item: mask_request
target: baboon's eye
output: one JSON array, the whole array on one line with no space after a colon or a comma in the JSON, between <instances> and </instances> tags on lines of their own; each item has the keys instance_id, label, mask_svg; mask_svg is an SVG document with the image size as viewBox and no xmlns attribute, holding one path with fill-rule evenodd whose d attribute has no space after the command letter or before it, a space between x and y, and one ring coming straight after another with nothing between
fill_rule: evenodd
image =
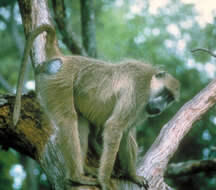
<instances>
[{"instance_id":1,"label":"baboon's eye","mask_svg":"<svg viewBox=\"0 0 216 190\"><path fill-rule=\"evenodd\" d=\"M167 101L169 103L173 101L174 101L174 99L173 95L169 90L165 88L163 92L163 95Z\"/></svg>"},{"instance_id":2,"label":"baboon's eye","mask_svg":"<svg viewBox=\"0 0 216 190\"><path fill-rule=\"evenodd\" d=\"M164 78L166 74L166 72L164 71L162 71L158 73L154 76L157 78Z\"/></svg>"},{"instance_id":3,"label":"baboon's eye","mask_svg":"<svg viewBox=\"0 0 216 190\"><path fill-rule=\"evenodd\" d=\"M173 101L174 99L173 94L166 88L164 88L164 89L160 91L160 94L159 92L157 97L162 97L169 103Z\"/></svg>"},{"instance_id":4,"label":"baboon's eye","mask_svg":"<svg viewBox=\"0 0 216 190\"><path fill-rule=\"evenodd\" d=\"M168 103L169 103L175 100L172 94L169 92L166 97Z\"/></svg>"}]
</instances>

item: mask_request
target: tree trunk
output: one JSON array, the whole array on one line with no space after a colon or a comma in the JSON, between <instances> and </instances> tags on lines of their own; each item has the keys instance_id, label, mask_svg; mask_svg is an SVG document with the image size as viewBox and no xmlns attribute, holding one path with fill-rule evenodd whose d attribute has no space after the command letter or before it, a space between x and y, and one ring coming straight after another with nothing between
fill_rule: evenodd
<instances>
[{"instance_id":1,"label":"tree trunk","mask_svg":"<svg viewBox=\"0 0 216 190\"><path fill-rule=\"evenodd\" d=\"M154 189L162 190L167 188L167 186L164 182L163 177L167 167L168 162L176 151L180 143L183 138L189 131L195 122L199 120L203 114L215 104L216 100L216 80L214 80L204 89L191 100L184 105L178 112L162 129L159 135L154 142L142 160L138 168L139 173L145 176L150 183L150 189Z\"/></svg>"},{"instance_id":2,"label":"tree trunk","mask_svg":"<svg viewBox=\"0 0 216 190\"><path fill-rule=\"evenodd\" d=\"M56 136L55 129L41 109L36 100L34 93L30 93L30 94L22 98L22 109L21 118L16 128L12 127L12 112L14 97L10 96L4 96L0 97L0 144L6 149L10 147L14 148L20 152L29 155L38 162L45 172L50 183L53 189L57 190L74 189L79 190L90 189L88 190L99 189L96 187L87 187L81 186L71 187L66 184L65 173L67 170L64 163L64 158L62 155L61 150L55 140ZM173 189L164 183L164 179L163 177L169 161L177 149L179 144L182 139L188 132L191 128L193 123L199 119L209 108L213 106L216 101L216 80L211 83L193 99L182 107L181 109L172 120L163 127L158 137L138 166L138 172L148 180L150 186L149 190L162 190ZM46 0L19 0L19 4L22 16L25 33L27 34L36 27L45 23L52 25L48 9ZM35 41L32 51L32 58L34 66L42 63L46 59L45 50L46 36L44 32ZM119 179L113 181L116 182L119 188L117 189L134 190L142 189L136 185L128 181L118 180Z\"/></svg>"},{"instance_id":3,"label":"tree trunk","mask_svg":"<svg viewBox=\"0 0 216 190\"><path fill-rule=\"evenodd\" d=\"M65 173L67 169L65 166L64 161L62 157L61 151L56 143L55 138L55 132L54 128L50 123L46 116L41 113L43 115L42 128L47 129L48 131L47 138L40 142L41 146L37 148L34 155L34 159L36 159L45 172L51 185L53 189L58 190L62 190L69 189L66 184ZM19 5L22 17L24 29L26 34L27 34L31 31L38 26L42 24L48 24L52 25L50 14L48 10L47 1L45 0L30 0L22 1L24 0L19 0ZM45 32L37 37L33 46L32 51L32 60L35 68L38 64L42 64L46 57L45 45L46 41L46 37Z\"/></svg>"}]
</instances>

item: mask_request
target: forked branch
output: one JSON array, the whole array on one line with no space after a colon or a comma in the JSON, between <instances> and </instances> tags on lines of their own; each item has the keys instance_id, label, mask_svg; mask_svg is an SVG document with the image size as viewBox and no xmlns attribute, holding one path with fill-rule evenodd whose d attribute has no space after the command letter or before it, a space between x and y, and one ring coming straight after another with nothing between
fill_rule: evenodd
<instances>
[{"instance_id":1,"label":"forked branch","mask_svg":"<svg viewBox=\"0 0 216 190\"><path fill-rule=\"evenodd\" d=\"M203 114L215 104L216 100L216 80L215 80L209 84L209 85L190 101L184 105L171 121L164 126L154 143L140 163L138 167L139 173L146 177L150 186L149 190L159 190L172 189L165 184L163 177L169 161L177 149L183 137L188 133L191 128L193 123L197 121ZM44 135L39 133L32 137L32 131L27 131L26 137L30 136L29 141L35 140L38 144L38 148L34 149L37 153L32 154L32 156L37 156L37 159L47 175L55 190L65 190L65 177L64 173L66 168L62 167L64 164L61 159L61 151L57 145L49 140L56 137L52 135L52 131L47 134L43 141L38 141L39 136L43 136ZM23 1L19 0L19 6L29 10L20 9L23 10L23 23L26 32L37 26L43 23L50 23L49 17L50 18L47 6L47 0L41 0ZM42 56L44 51L44 46L41 45L45 43L45 38L42 37L37 39L33 49L34 57L36 57L37 62L40 63L44 61ZM119 181L119 189L131 189L129 190L141 189L136 185L132 184L125 181ZM24 130L29 130L29 126L24 126ZM92 190L97 187L88 187L87 189ZM47 124L48 128L54 129L53 127ZM36 126L45 130L44 126ZM76 189L83 189L83 187L77 187ZM32 147L34 148L35 143L32 143ZM39 50L35 47L41 47ZM71 187L70 190L71 190L76 188ZM29 143L25 143L25 145L29 145ZM42 144L39 142L45 142Z\"/></svg>"},{"instance_id":2,"label":"forked branch","mask_svg":"<svg viewBox=\"0 0 216 190\"><path fill-rule=\"evenodd\" d=\"M150 184L150 190L164 190L169 187L165 184L162 177L166 171L167 165L170 159L176 151L180 143L184 137L189 131L192 127L194 123L200 119L202 115L206 113L216 102L216 79L206 87L191 100L184 105L178 112L162 129L159 135L145 156L140 163L138 169L139 173L146 177Z\"/></svg>"}]
</instances>

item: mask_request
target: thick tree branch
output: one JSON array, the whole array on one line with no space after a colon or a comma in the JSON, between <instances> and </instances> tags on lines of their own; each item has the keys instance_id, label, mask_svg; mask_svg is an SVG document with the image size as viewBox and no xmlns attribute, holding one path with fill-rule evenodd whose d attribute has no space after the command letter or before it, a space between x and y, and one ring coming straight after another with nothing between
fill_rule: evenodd
<instances>
[{"instance_id":1,"label":"thick tree branch","mask_svg":"<svg viewBox=\"0 0 216 190\"><path fill-rule=\"evenodd\" d=\"M33 30L33 29L42 24L48 24L52 25L51 18L50 14L49 13L47 4L47 0L40 0L42 1L34 0L28 0L22 1L24 0L19 0L19 6L22 18L24 30L26 35ZM46 60L45 59L46 55L45 50L46 36L45 31L44 33L38 36L33 45L32 52L32 57L31 55L33 66L35 67L39 64Z\"/></svg>"},{"instance_id":2,"label":"thick tree branch","mask_svg":"<svg viewBox=\"0 0 216 190\"><path fill-rule=\"evenodd\" d=\"M47 139L44 140L42 146L38 149L33 148L32 150L35 150L36 154L35 158L43 169L46 174L49 181L53 189L58 190L65 190L66 185L65 180L65 173L67 169L64 164L64 160L61 159L61 151L56 143L53 143L51 137L53 137L53 133L50 133ZM30 0L22 1L24 0L19 0L19 5L22 17L23 24L26 35L38 26L42 24L48 24L52 25L48 8L47 4L47 0ZM31 56L34 67L38 65L43 63L46 59L46 53L45 49L46 39L46 32L38 36L33 45L32 52L32 56ZM41 124L45 130L47 125L51 131L55 131L55 128L45 118L45 122ZM38 136L34 134L34 138L40 140L40 137L36 137ZM26 129L30 126L25 126ZM48 122L50 124L45 124ZM32 108L32 106L29 107ZM28 132L31 133L31 131Z\"/></svg>"},{"instance_id":3,"label":"thick tree branch","mask_svg":"<svg viewBox=\"0 0 216 190\"><path fill-rule=\"evenodd\" d=\"M162 176L164 176L165 171L168 163L170 159L173 155L177 149L180 143L183 138L189 131L195 122L199 120L203 114L204 114L215 104L216 100L216 80L214 80L205 88L191 100L184 105L178 112L162 129L159 135L145 156L140 163L138 169L139 173L141 174L149 180L151 190L157 190L170 189L164 182Z\"/></svg>"},{"instance_id":4,"label":"thick tree branch","mask_svg":"<svg viewBox=\"0 0 216 190\"><path fill-rule=\"evenodd\" d=\"M14 96L8 95L0 96L0 144L6 149L11 147L15 149L21 153L25 154L37 160L41 157L41 153L43 152L44 146L53 130L52 130L51 126L46 122L48 122L46 118L42 113L39 105L36 101L35 94L34 92L30 92L30 93L22 98L22 102L21 117L19 122L16 128L12 127L12 112L13 108Z\"/></svg>"},{"instance_id":5,"label":"thick tree branch","mask_svg":"<svg viewBox=\"0 0 216 190\"><path fill-rule=\"evenodd\" d=\"M149 190L159 190L172 189L164 183L163 177L169 160L177 149L180 142L191 128L193 123L199 119L209 108L213 106L216 101L216 80L211 83L194 98L183 106L173 119L164 126L160 134L150 149L142 160L138 168L139 173L143 175L148 181L150 186ZM21 146L26 148L24 153L28 154L36 159L44 170L50 182L55 190L64 190L70 188L65 186L65 172L67 171L61 151L60 146L55 141L56 136L52 136L55 129L47 120L44 114L34 115L39 123L42 122L42 125L37 125L33 128L34 124L28 123L28 125L20 122L20 129L18 126L16 131L10 131L11 113L11 107L6 109L3 105L2 108L3 114L7 114L8 121L2 116L2 125L6 123L4 130L5 132L9 131L9 134L15 135L14 138L18 144L11 146L17 149ZM51 23L46 0L19 0L19 4L22 15L25 32L27 33L42 23L52 24ZM45 45L46 39L44 33L36 39L33 50L33 59L36 64L42 63L45 59ZM118 181L119 189L140 189L138 186L131 183L120 180ZM96 187L72 187L69 189L96 189ZM26 114L22 114L23 120L26 116L28 120L31 123L32 115ZM33 109L34 106L27 106L23 111ZM46 130L45 132L41 133L41 129ZM40 129L34 133L34 129ZM20 149L21 153L24 149Z\"/></svg>"},{"instance_id":6,"label":"thick tree branch","mask_svg":"<svg viewBox=\"0 0 216 190\"><path fill-rule=\"evenodd\" d=\"M1 146L5 149L11 147L24 154L31 156L33 159L40 160L41 154L38 154L43 152L45 145L48 140L53 133L52 127L47 120L46 116L41 112L40 107L36 100L34 92L31 92L27 95L23 96L22 101L22 116L17 128L10 127L12 123L11 122L11 113L13 105L14 97L10 95L0 96L0 142ZM200 172L215 171L216 169L216 158L211 160L191 161L182 163L170 164L165 174L165 177L172 178L196 173ZM127 188L135 190L141 189L139 187L133 184L128 183L125 181L118 180L117 182L120 188ZM95 187L84 187L90 190L96 189ZM80 189L77 187L73 189ZM158 189L157 187L153 189ZM161 157L155 157L160 158Z\"/></svg>"},{"instance_id":7,"label":"thick tree branch","mask_svg":"<svg viewBox=\"0 0 216 190\"><path fill-rule=\"evenodd\" d=\"M216 170L216 159L212 159L208 160L192 160L185 162L178 163L174 164L175 163L170 164L167 169L165 175L165 177L170 178L174 178L182 176L194 174L202 172L215 172Z\"/></svg>"},{"instance_id":8,"label":"thick tree branch","mask_svg":"<svg viewBox=\"0 0 216 190\"><path fill-rule=\"evenodd\" d=\"M63 41L71 52L74 54L83 55L83 56L87 56L87 54L85 50L79 43L73 31L69 31L66 16L65 9L64 0L52 0L54 12L54 18L56 22L60 32L62 35L62 39Z\"/></svg>"}]
</instances>

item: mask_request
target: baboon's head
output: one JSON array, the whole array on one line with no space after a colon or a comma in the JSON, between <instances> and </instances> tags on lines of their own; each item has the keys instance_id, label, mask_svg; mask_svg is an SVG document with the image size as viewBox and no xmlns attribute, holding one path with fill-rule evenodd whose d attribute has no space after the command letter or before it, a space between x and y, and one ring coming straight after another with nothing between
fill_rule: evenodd
<instances>
[{"instance_id":1,"label":"baboon's head","mask_svg":"<svg viewBox=\"0 0 216 190\"><path fill-rule=\"evenodd\" d=\"M150 86L150 95L149 100L146 107L146 110L149 115L150 116L154 116L159 114L172 104L173 102L178 100L179 99L180 91L180 85L179 81L169 74L164 71L159 71L159 72L154 75L153 75Z\"/></svg>"}]
</instances>

